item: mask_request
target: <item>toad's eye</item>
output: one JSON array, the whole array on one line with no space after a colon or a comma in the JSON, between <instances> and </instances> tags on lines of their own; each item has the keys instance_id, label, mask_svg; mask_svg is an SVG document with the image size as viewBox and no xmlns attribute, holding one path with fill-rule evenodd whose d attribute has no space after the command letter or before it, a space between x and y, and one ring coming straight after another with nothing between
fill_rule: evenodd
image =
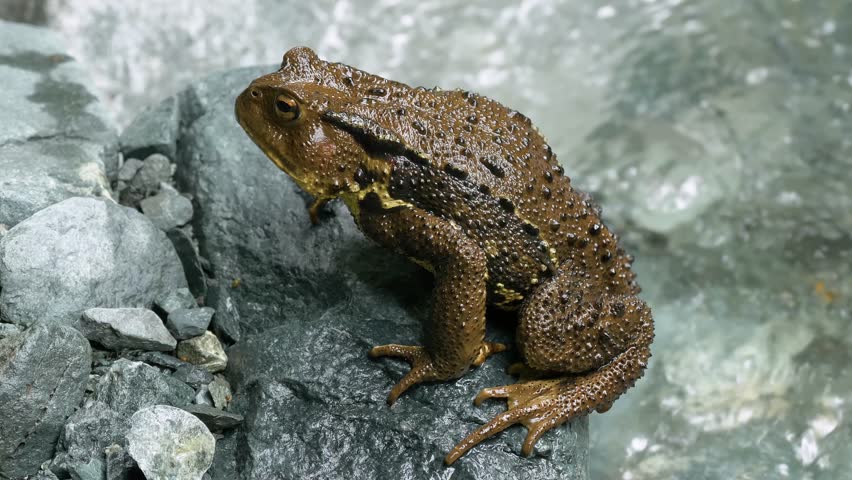
<instances>
[{"instance_id":1,"label":"toad's eye","mask_svg":"<svg viewBox=\"0 0 852 480\"><path fill-rule=\"evenodd\" d=\"M278 115L283 119L287 121L292 121L298 119L300 114L299 106L295 99L286 95L279 95L275 101L275 108Z\"/></svg>"}]
</instances>

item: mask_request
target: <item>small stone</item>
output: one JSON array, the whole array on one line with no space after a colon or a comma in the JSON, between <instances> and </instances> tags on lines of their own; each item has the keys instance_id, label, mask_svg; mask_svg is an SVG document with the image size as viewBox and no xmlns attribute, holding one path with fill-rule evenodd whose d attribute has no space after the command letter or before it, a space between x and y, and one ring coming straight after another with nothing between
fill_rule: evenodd
<instances>
[{"instance_id":1,"label":"small stone","mask_svg":"<svg viewBox=\"0 0 852 480\"><path fill-rule=\"evenodd\" d=\"M192 202L180 194L165 190L140 202L140 206L144 214L160 229L166 231L178 226L184 225L192 219L193 213Z\"/></svg>"},{"instance_id":2,"label":"small stone","mask_svg":"<svg viewBox=\"0 0 852 480\"><path fill-rule=\"evenodd\" d=\"M106 480L129 480L130 476L130 470L134 467L134 463L127 451L118 444L113 444L103 450L106 458Z\"/></svg>"},{"instance_id":3,"label":"small stone","mask_svg":"<svg viewBox=\"0 0 852 480\"><path fill-rule=\"evenodd\" d=\"M58 480L58 477L48 468L49 462L45 462L35 476L31 477L31 480Z\"/></svg>"},{"instance_id":4,"label":"small stone","mask_svg":"<svg viewBox=\"0 0 852 480\"><path fill-rule=\"evenodd\" d=\"M127 159L119 170L117 180L127 182L131 181L144 164L141 160L134 158Z\"/></svg>"},{"instance_id":5,"label":"small stone","mask_svg":"<svg viewBox=\"0 0 852 480\"><path fill-rule=\"evenodd\" d=\"M18 325L14 324L4 323L0 323L0 339L22 332L24 328Z\"/></svg>"},{"instance_id":6,"label":"small stone","mask_svg":"<svg viewBox=\"0 0 852 480\"><path fill-rule=\"evenodd\" d=\"M169 333L158 316L151 310L134 308L118 309L95 308L84 311L80 325L82 333L90 340L97 342L110 350L129 349L136 349L162 351L172 351L178 342Z\"/></svg>"},{"instance_id":7,"label":"small stone","mask_svg":"<svg viewBox=\"0 0 852 480\"><path fill-rule=\"evenodd\" d=\"M180 288L171 291L155 300L155 304L167 316L173 311L182 308L195 308L198 304L188 288Z\"/></svg>"},{"instance_id":8,"label":"small stone","mask_svg":"<svg viewBox=\"0 0 852 480\"><path fill-rule=\"evenodd\" d=\"M170 158L174 158L176 154L176 143L179 130L180 118L180 104L176 95L163 100L160 104L151 106L141 111L122 132L119 139L120 146L125 155L137 155L144 156L153 153L160 153Z\"/></svg>"},{"instance_id":9,"label":"small stone","mask_svg":"<svg viewBox=\"0 0 852 480\"><path fill-rule=\"evenodd\" d=\"M217 373L225 369L227 365L227 357L221 344L215 334L209 331L205 331L203 335L187 340L179 342L177 350L178 357L182 360L204 368L212 373Z\"/></svg>"},{"instance_id":10,"label":"small stone","mask_svg":"<svg viewBox=\"0 0 852 480\"><path fill-rule=\"evenodd\" d=\"M188 363L178 368L173 372L172 377L181 381L195 388L198 388L213 382L214 378L211 373L204 369Z\"/></svg>"},{"instance_id":11,"label":"small stone","mask_svg":"<svg viewBox=\"0 0 852 480\"><path fill-rule=\"evenodd\" d=\"M232 392L230 384L222 375L215 375L215 379L208 386L209 391L213 401L213 405L217 408L223 409L228 407L232 399Z\"/></svg>"},{"instance_id":12,"label":"small stone","mask_svg":"<svg viewBox=\"0 0 852 480\"><path fill-rule=\"evenodd\" d=\"M21 333L0 340L0 478L17 478L35 474L41 465L53 456L55 446L65 422L82 400L91 365L91 348L85 338L73 328L53 325L37 325Z\"/></svg>"},{"instance_id":13,"label":"small stone","mask_svg":"<svg viewBox=\"0 0 852 480\"><path fill-rule=\"evenodd\" d=\"M233 428L242 423L244 419L242 415L221 410L208 405L197 404L184 407L184 410L191 413L197 417L213 431L220 431Z\"/></svg>"},{"instance_id":14,"label":"small stone","mask_svg":"<svg viewBox=\"0 0 852 480\"><path fill-rule=\"evenodd\" d=\"M168 158L161 154L152 154L145 159L143 165L130 182L131 189L149 194L159 191L160 183L169 181L172 173L171 164Z\"/></svg>"},{"instance_id":15,"label":"small stone","mask_svg":"<svg viewBox=\"0 0 852 480\"><path fill-rule=\"evenodd\" d=\"M142 408L163 404L179 406L183 406L191 403L195 393L192 388L153 367L140 362L135 362L124 359L119 359L112 366L109 372L102 377L95 390L95 399L105 403L112 409L122 415L127 416Z\"/></svg>"},{"instance_id":16,"label":"small stone","mask_svg":"<svg viewBox=\"0 0 852 480\"><path fill-rule=\"evenodd\" d=\"M130 430L127 436L128 450L148 480L184 479L191 480L199 480L212 464L215 448L215 439L203 422L191 414L181 409L162 405L158 405L137 411L130 419Z\"/></svg>"},{"instance_id":17,"label":"small stone","mask_svg":"<svg viewBox=\"0 0 852 480\"><path fill-rule=\"evenodd\" d=\"M213 401L210 395L209 389L207 385L203 385L198 388L194 401L194 404L201 405L207 405L213 407Z\"/></svg>"},{"instance_id":18,"label":"small stone","mask_svg":"<svg viewBox=\"0 0 852 480\"><path fill-rule=\"evenodd\" d=\"M199 256L193 244L191 237L181 229L174 228L168 231L167 236L172 243L181 261L188 284L190 290L194 297L205 297L207 294L208 285L206 276Z\"/></svg>"},{"instance_id":19,"label":"small stone","mask_svg":"<svg viewBox=\"0 0 852 480\"><path fill-rule=\"evenodd\" d=\"M229 288L223 285L217 285L209 289L208 305L214 308L216 312L211 322L211 328L225 343L232 344L238 342L241 338L240 315L235 303L228 292Z\"/></svg>"},{"instance_id":20,"label":"small stone","mask_svg":"<svg viewBox=\"0 0 852 480\"><path fill-rule=\"evenodd\" d=\"M184 362L174 356L160 352L140 352L131 356L131 359L149 364L150 365L166 368L173 370L186 366L192 366L186 362Z\"/></svg>"},{"instance_id":21,"label":"small stone","mask_svg":"<svg viewBox=\"0 0 852 480\"><path fill-rule=\"evenodd\" d=\"M184 308L175 310L168 315L166 325L170 332L179 340L184 340L202 335L207 329L215 311L209 307L204 307L195 309L186 309Z\"/></svg>"}]
</instances>

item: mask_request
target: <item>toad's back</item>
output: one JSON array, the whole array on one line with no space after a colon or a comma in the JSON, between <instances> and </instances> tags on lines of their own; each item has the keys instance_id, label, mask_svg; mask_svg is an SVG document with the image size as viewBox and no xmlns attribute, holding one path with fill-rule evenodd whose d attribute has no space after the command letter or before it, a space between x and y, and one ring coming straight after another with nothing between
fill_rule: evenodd
<instances>
[{"instance_id":1,"label":"toad's back","mask_svg":"<svg viewBox=\"0 0 852 480\"><path fill-rule=\"evenodd\" d=\"M370 138L385 139L387 149L377 145L371 155L386 156L393 165L389 182L390 197L410 203L458 224L481 245L488 259L489 283L489 301L503 307L517 307L534 286L552 275L559 265L591 275L602 290L617 293L639 293L629 266L632 260L617 244L617 239L601 221L599 208L582 192L574 190L551 148L526 116L486 97L471 92L416 88L367 73L339 63L317 61L293 62L290 80L293 84L309 81L298 91L318 108L326 109L328 119L337 119L341 128L352 128L351 123L357 123L366 144ZM330 95L318 85L332 87L338 94Z\"/></svg>"}]
</instances>

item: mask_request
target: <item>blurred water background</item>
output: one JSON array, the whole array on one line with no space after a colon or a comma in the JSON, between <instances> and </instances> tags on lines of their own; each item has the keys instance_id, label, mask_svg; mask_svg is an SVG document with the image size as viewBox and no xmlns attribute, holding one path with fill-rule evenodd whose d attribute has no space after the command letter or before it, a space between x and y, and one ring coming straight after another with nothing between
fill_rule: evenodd
<instances>
[{"instance_id":1,"label":"blurred water background","mask_svg":"<svg viewBox=\"0 0 852 480\"><path fill-rule=\"evenodd\" d=\"M852 3L848 0L642 0L578 1L325 0L299 1L253 0L106 2L91 0L7 1L0 8L0 15L48 25L65 33L72 53L90 70L96 89L122 126L137 112L211 71L244 65L273 64L293 45L309 45L323 57L408 83L479 91L529 115L548 139L576 185L591 192L603 206L605 218L634 254L643 296L654 309L658 332L647 376L605 415L592 415L592 477L602 479L825 479L852 478L852 397L850 308L852 304L852 111Z\"/></svg>"}]
</instances>

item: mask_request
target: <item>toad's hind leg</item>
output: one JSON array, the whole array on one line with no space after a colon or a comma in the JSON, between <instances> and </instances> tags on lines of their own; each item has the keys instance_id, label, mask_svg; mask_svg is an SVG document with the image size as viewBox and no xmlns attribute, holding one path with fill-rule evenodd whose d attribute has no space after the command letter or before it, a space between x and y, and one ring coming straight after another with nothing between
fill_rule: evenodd
<instances>
[{"instance_id":1,"label":"toad's hind leg","mask_svg":"<svg viewBox=\"0 0 852 480\"><path fill-rule=\"evenodd\" d=\"M567 421L595 410L603 412L642 375L650 355L650 345L653 339L653 324L649 308L637 297L630 295L608 294L594 298L583 298L582 292L596 291L560 272L531 295L521 311L517 342L528 366L537 371L561 372L566 375L526 381L523 377L518 384L484 389L476 397L476 405L489 398L507 399L507 410L473 432L458 444L446 457L446 463L451 464L477 444L514 424L527 426L528 433L522 448L523 455L529 455L538 439L547 431Z\"/></svg>"}]
</instances>

